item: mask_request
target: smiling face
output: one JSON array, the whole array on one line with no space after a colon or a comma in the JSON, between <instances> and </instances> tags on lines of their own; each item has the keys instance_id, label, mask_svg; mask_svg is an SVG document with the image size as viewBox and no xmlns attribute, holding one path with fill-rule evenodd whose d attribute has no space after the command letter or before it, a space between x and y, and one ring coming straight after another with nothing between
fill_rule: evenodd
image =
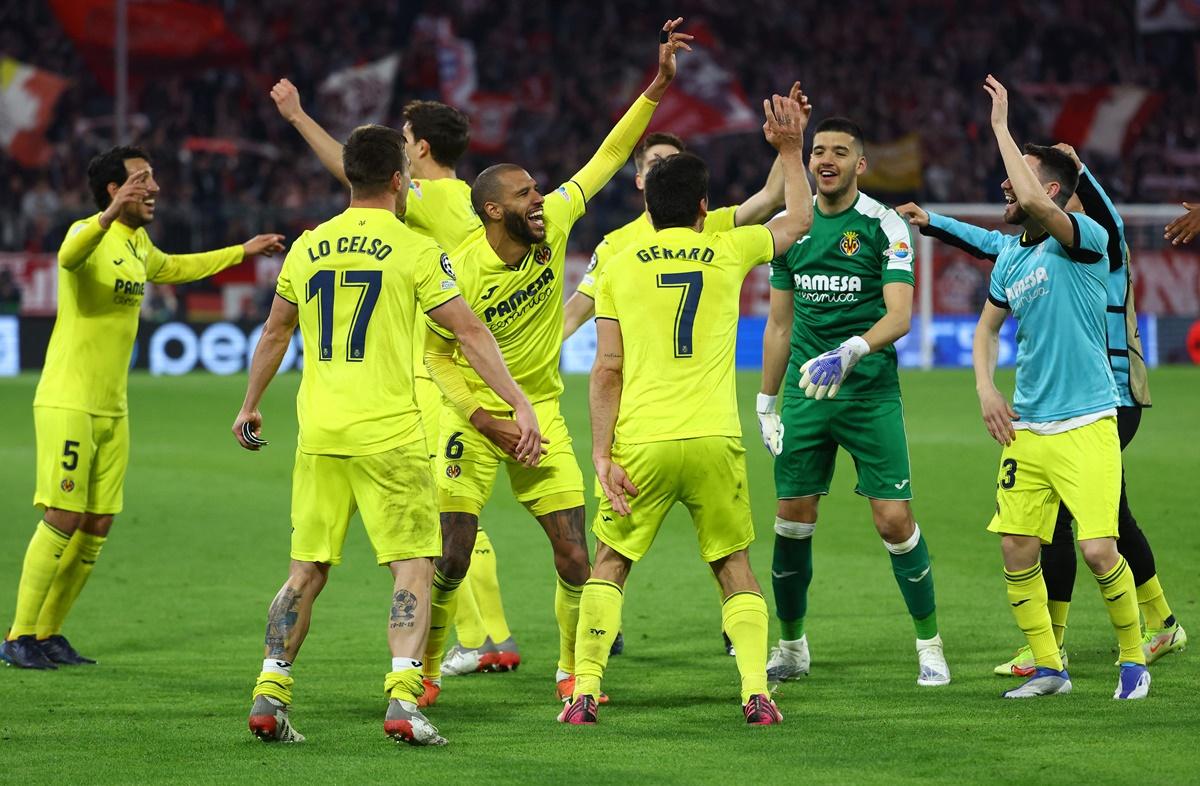
<instances>
[{"instance_id":1,"label":"smiling face","mask_svg":"<svg viewBox=\"0 0 1200 786\"><path fill-rule=\"evenodd\" d=\"M1023 225L1029 216L1017 200L1010 179L1005 179L1001 185L1006 205L1004 211L1003 220L1010 225ZM1039 159L1034 156L1026 154L1024 158L1031 168L1035 176L1042 182L1042 173Z\"/></svg>"},{"instance_id":2,"label":"smiling face","mask_svg":"<svg viewBox=\"0 0 1200 786\"><path fill-rule=\"evenodd\" d=\"M494 202L489 202L487 206L490 215L501 220L508 233L513 239L525 244L531 245L542 242L546 236L546 231L543 210L544 199L532 177L524 169L513 169L500 175L499 198Z\"/></svg>"},{"instance_id":3,"label":"smiling face","mask_svg":"<svg viewBox=\"0 0 1200 786\"><path fill-rule=\"evenodd\" d=\"M130 158L124 160L127 176L132 176L143 172L147 173L143 182L149 192L142 202L126 204L122 209L119 219L123 224L136 228L148 224L153 221L155 212L156 198L160 189L154 177L152 168L149 162L142 158ZM110 183L108 187L110 198L117 192L122 184Z\"/></svg>"},{"instance_id":4,"label":"smiling face","mask_svg":"<svg viewBox=\"0 0 1200 786\"><path fill-rule=\"evenodd\" d=\"M866 170L866 162L861 143L848 133L837 131L824 131L817 133L814 137L810 159L809 168L816 180L818 193L834 202L856 183L857 177Z\"/></svg>"}]
</instances>

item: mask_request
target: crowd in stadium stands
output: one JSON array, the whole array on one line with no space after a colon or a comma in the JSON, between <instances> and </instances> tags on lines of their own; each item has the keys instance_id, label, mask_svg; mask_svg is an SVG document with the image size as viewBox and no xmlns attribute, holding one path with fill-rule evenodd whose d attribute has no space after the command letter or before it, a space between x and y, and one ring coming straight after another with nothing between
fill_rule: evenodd
<instances>
[{"instance_id":1,"label":"crowd in stadium stands","mask_svg":"<svg viewBox=\"0 0 1200 786\"><path fill-rule=\"evenodd\" d=\"M479 91L545 95L548 99L518 108L504 154L469 153L458 169L465 180L496 159L523 163L545 187L553 187L584 162L608 128L619 88L645 73L661 17L636 0L576 3L559 0L461 0L433 3L311 2L224 0L216 5L251 52L244 60L179 71L134 72L134 135L152 154L163 193L153 234L167 251L211 247L269 229L292 235L343 206L345 194L277 113L267 94L271 83L285 75L295 82L314 117L327 122L315 97L317 83L337 69L402 52L390 118L394 122L405 99L439 97L437 63L431 42L412 37L420 14L450 15L455 34L475 43ZM740 81L752 103L800 78L819 116L842 113L859 121L872 141L890 141L915 130L921 134L923 186L916 194L877 194L891 201L998 201L1002 169L987 123L989 104L979 84L990 70L1009 83L1135 84L1162 92L1166 102L1132 149L1118 160L1083 154L1118 201L1170 201L1196 196L1200 154L1200 100L1196 36L1182 33L1139 35L1130 3L1019 0L999 6L987 0L873 0L833 6L808 0L690 0L682 6L690 24L704 23L717 36L718 58ZM47 168L30 172L0 153L0 250L55 251L70 220L93 209L85 189L85 162L111 141L112 99L90 72L43 0L10 0L0 12L0 53L71 78L49 132L55 152ZM713 204L729 204L756 190L771 160L766 143L754 134L712 139L696 146L711 164ZM582 252L640 209L639 196L625 177L602 193L572 238ZM1050 143L1048 121L1017 91L1012 120L1017 138ZM238 155L180 150L186 137L214 137L260 144Z\"/></svg>"}]
</instances>

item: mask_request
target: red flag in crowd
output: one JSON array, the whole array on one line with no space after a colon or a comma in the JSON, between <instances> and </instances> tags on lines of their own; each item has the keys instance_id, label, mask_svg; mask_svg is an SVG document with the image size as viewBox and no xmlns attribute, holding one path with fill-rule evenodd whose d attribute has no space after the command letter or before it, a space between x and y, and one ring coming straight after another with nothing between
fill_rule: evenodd
<instances>
[{"instance_id":1,"label":"red flag in crowd","mask_svg":"<svg viewBox=\"0 0 1200 786\"><path fill-rule=\"evenodd\" d=\"M69 82L60 76L7 57L0 57L0 145L12 158L25 167L37 167L45 164L51 155L51 149L44 135L52 116L54 105Z\"/></svg>"}]
</instances>

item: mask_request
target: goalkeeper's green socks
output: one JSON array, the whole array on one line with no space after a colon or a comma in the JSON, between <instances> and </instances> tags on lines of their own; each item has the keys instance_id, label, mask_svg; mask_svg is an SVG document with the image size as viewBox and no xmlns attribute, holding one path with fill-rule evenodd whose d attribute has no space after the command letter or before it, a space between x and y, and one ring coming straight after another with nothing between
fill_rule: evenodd
<instances>
[{"instance_id":1,"label":"goalkeeper's green socks","mask_svg":"<svg viewBox=\"0 0 1200 786\"><path fill-rule=\"evenodd\" d=\"M933 639L939 634L935 608L934 588L929 551L919 527L914 523L914 533L902 543L883 542L890 554L894 575L909 612L913 619L917 638L923 640Z\"/></svg>"},{"instance_id":2,"label":"goalkeeper's green socks","mask_svg":"<svg viewBox=\"0 0 1200 786\"><path fill-rule=\"evenodd\" d=\"M772 584L776 608L776 616L780 619L781 633L780 638L785 641L796 641L803 637L807 603L807 593L813 576L812 559L812 536L815 530L815 524L793 522L777 517L774 526L776 534L772 565Z\"/></svg>"}]
</instances>

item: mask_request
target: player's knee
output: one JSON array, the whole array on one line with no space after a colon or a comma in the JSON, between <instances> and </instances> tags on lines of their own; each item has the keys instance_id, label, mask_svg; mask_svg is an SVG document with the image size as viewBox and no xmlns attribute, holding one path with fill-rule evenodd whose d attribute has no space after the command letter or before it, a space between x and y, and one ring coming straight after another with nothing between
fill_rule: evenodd
<instances>
[{"instance_id":1,"label":"player's knee","mask_svg":"<svg viewBox=\"0 0 1200 786\"><path fill-rule=\"evenodd\" d=\"M786 521L801 522L815 524L817 520L819 497L815 496L797 498L779 499L777 509L777 517Z\"/></svg>"},{"instance_id":2,"label":"player's knee","mask_svg":"<svg viewBox=\"0 0 1200 786\"><path fill-rule=\"evenodd\" d=\"M70 535L83 524L84 514L55 508L46 508L43 517L46 522L63 534Z\"/></svg>"},{"instance_id":3,"label":"player's knee","mask_svg":"<svg viewBox=\"0 0 1200 786\"><path fill-rule=\"evenodd\" d=\"M113 514L105 514L101 515L85 513L82 518L81 528L86 533L100 537L107 537L115 519Z\"/></svg>"},{"instance_id":4,"label":"player's knee","mask_svg":"<svg viewBox=\"0 0 1200 786\"><path fill-rule=\"evenodd\" d=\"M311 596L319 593L326 583L328 566L320 563L293 560L289 572L288 585L304 594Z\"/></svg>"},{"instance_id":5,"label":"player's knee","mask_svg":"<svg viewBox=\"0 0 1200 786\"><path fill-rule=\"evenodd\" d=\"M449 578L460 579L465 576L469 568L478 526L478 516L463 512L446 512L441 514L441 521L443 541L443 554L435 563L438 571Z\"/></svg>"},{"instance_id":6,"label":"player's knee","mask_svg":"<svg viewBox=\"0 0 1200 786\"><path fill-rule=\"evenodd\" d=\"M883 540L889 543L896 544L905 542L913 536L915 529L915 524L910 510L907 505L889 505L883 508L874 510L874 522L878 533Z\"/></svg>"},{"instance_id":7,"label":"player's knee","mask_svg":"<svg viewBox=\"0 0 1200 786\"><path fill-rule=\"evenodd\" d=\"M1115 538L1093 538L1079 541L1079 548L1084 560L1094 574L1100 575L1111 571L1119 559Z\"/></svg>"},{"instance_id":8,"label":"player's knee","mask_svg":"<svg viewBox=\"0 0 1200 786\"><path fill-rule=\"evenodd\" d=\"M1038 537L1032 536L1004 534L1001 540L1001 546L1005 570L1012 572L1027 570L1037 564L1040 558L1041 542Z\"/></svg>"},{"instance_id":9,"label":"player's knee","mask_svg":"<svg viewBox=\"0 0 1200 786\"><path fill-rule=\"evenodd\" d=\"M586 549L577 544L556 544L555 553L555 563L556 571L563 581L576 586L582 585L590 576L591 572Z\"/></svg>"}]
</instances>

